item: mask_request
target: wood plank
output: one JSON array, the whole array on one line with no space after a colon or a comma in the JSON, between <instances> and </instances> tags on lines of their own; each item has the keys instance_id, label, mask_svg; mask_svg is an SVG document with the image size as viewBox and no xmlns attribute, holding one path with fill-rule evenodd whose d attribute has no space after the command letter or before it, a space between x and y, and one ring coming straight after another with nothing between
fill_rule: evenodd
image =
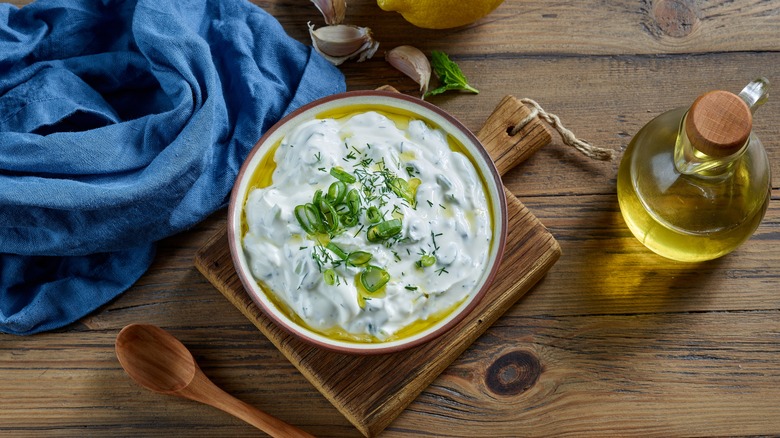
<instances>
[{"instance_id":1,"label":"wood plank","mask_svg":"<svg viewBox=\"0 0 780 438\"><path fill-rule=\"evenodd\" d=\"M780 429L780 418L777 414L780 389L775 383L780 376L780 364L774 359L780 351L780 311L756 312L626 316L538 317L504 318L487 332L488 339L474 344L399 420L405 429L434 434L456 423L460 436L658 436L745 436L773 434ZM386 436L403 436L404 430L391 428ZM501 389L516 389L505 393Z\"/></svg>"},{"instance_id":2,"label":"wood plank","mask_svg":"<svg viewBox=\"0 0 780 438\"><path fill-rule=\"evenodd\" d=\"M382 435L390 437L407 436L407 431L435 434L457 423L459 436L503 436L604 435L664 436L765 435L780 429L780 417L776 416L780 390L776 384L780 374L780 312L774 310L749 312L562 316L503 316L435 381ZM14 400L0 408L0 432L13 436L85 436L119 436L156 436L177 431L183 423L197 436L257 436L254 430L228 416L195 403L146 391L125 377L112 356L114 331L91 332L92 345L69 346L74 333L47 334L38 338L4 338L0 355L0 401ZM181 328L175 330L205 366L204 371L240 397L322 436L354 436L355 430L337 419L341 416L301 378L296 379L288 362L257 338L263 338L251 326L225 329ZM36 423L30 423L30 412L36 412ZM281 393L287 403L277 403ZM505 367L490 369L497 362ZM45 394L36 388L47 387Z\"/></svg>"},{"instance_id":3,"label":"wood plank","mask_svg":"<svg viewBox=\"0 0 780 438\"><path fill-rule=\"evenodd\" d=\"M780 291L780 252L777 247L780 233L780 191L775 190L764 220L753 237L732 253L716 260L692 264L675 262L656 255L648 250L630 233L619 212L616 195L602 195L529 199L528 206L537 214L560 243L563 255L557 265L538 286L536 292L523 301L522 312L529 315L585 315L767 310L780 309L780 294L768 291Z\"/></svg>"},{"instance_id":4,"label":"wood plank","mask_svg":"<svg viewBox=\"0 0 780 438\"><path fill-rule=\"evenodd\" d=\"M603 0L588 2L569 0L554 2L540 0L506 1L488 16L469 26L454 29L434 30L416 28L396 13L382 11L373 0L354 0L349 2L346 22L371 28L381 47L380 52L410 42L408 35L416 35L413 43L426 50L446 47L455 54L472 56L547 55L565 57L573 55L680 54L734 52L777 51L777 36L780 32L780 7L776 2L755 0L737 2L725 0L699 2L694 0L620 1ZM278 19L288 33L303 43L310 44L307 21L319 26L324 24L321 16L313 4L309 2L250 0ZM21 7L30 2L26 0L11 0L11 4Z\"/></svg>"},{"instance_id":5,"label":"wood plank","mask_svg":"<svg viewBox=\"0 0 780 438\"><path fill-rule=\"evenodd\" d=\"M215 409L186 400L154 393L140 387L127 377L115 359L113 344L117 330L90 331L90 343L72 344L73 333L46 334L32 338L11 338L0 341L0 403L0 436L159 436L172 433L179 437L183 425L197 436L257 436L257 430ZM272 414L311 430L311 424L321 424L318 435L341 432L346 436L355 435L355 430L306 380L299 376L294 367L249 324L238 326L225 326L172 328L171 332L184 341L209 377L231 394ZM279 403L279 393L289 394L292 410ZM212 287L212 293L224 300Z\"/></svg>"},{"instance_id":6,"label":"wood plank","mask_svg":"<svg viewBox=\"0 0 780 438\"><path fill-rule=\"evenodd\" d=\"M552 2L541 0L505 1L493 13L474 24L463 28L442 30L421 30L408 23L397 13L381 11L373 0L349 1L346 22L371 27L383 50L410 43L409 35L418 35L413 43L427 49L445 47L458 53L479 56L518 54L549 54L561 57L570 55L679 54L745 51L777 51L777 36L780 32L780 6L774 2L753 0L736 2L725 0L701 2L693 0L621 1L605 0L586 2L571 0ZM309 42L306 23L311 20L317 27L323 24L322 17L310 3L260 1L255 2L278 18L289 34L303 42Z\"/></svg>"}]
</instances>

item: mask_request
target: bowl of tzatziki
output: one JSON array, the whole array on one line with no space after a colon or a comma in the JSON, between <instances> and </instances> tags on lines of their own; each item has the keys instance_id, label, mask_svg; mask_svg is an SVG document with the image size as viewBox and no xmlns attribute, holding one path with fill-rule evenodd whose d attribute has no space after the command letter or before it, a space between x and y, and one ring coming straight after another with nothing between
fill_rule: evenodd
<instances>
[{"instance_id":1,"label":"bowl of tzatziki","mask_svg":"<svg viewBox=\"0 0 780 438\"><path fill-rule=\"evenodd\" d=\"M228 215L228 235L231 254L238 276L250 297L270 319L293 335L316 346L344 353L369 354L394 352L424 343L452 329L480 302L496 274L505 246L507 219L503 185L492 160L475 135L445 111L425 101L398 93L378 91L357 91L333 95L304 106L288 115L266 132L245 160L232 191Z\"/></svg>"}]
</instances>

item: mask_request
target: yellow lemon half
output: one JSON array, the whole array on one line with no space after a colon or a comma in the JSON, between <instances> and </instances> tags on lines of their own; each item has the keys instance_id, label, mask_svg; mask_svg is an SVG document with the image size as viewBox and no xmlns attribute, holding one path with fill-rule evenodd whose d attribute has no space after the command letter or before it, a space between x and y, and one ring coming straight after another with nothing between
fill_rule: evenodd
<instances>
[{"instance_id":1,"label":"yellow lemon half","mask_svg":"<svg viewBox=\"0 0 780 438\"><path fill-rule=\"evenodd\" d=\"M401 14L407 21L421 28L438 29L452 28L469 24L487 15L501 4L504 0L377 0L379 7L386 11L395 11Z\"/></svg>"}]
</instances>

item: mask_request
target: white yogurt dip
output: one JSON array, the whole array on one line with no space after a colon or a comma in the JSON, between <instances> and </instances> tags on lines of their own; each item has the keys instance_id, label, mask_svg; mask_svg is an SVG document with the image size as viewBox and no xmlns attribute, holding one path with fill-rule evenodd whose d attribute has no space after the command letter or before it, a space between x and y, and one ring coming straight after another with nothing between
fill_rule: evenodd
<instances>
[{"instance_id":1,"label":"white yogurt dip","mask_svg":"<svg viewBox=\"0 0 780 438\"><path fill-rule=\"evenodd\" d=\"M315 119L299 125L282 140L274 154L275 167L270 185L250 191L244 207L247 230L242 241L252 274L260 284L310 328L333 338L378 342L406 337L440 320L476 291L489 258L492 236L492 219L484 184L470 160L462 153L451 149L446 134L417 119L408 121L369 110L336 119ZM340 198L338 186L354 194ZM359 209L347 201L359 197Z\"/></svg>"}]
</instances>

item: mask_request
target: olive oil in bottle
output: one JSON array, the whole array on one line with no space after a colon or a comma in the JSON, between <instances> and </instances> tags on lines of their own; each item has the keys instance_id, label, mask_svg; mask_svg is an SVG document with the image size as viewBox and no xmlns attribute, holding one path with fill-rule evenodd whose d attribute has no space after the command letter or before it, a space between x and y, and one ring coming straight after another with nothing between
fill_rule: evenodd
<instances>
[{"instance_id":1,"label":"olive oil in bottle","mask_svg":"<svg viewBox=\"0 0 780 438\"><path fill-rule=\"evenodd\" d=\"M770 169L766 153L760 141L752 132L752 113L767 99L768 83L764 78L749 83L738 96L726 91L713 91L700 96L690 108L679 108L660 115L643 127L630 142L624 154L618 172L617 191L621 212L630 230L643 244L656 253L671 259L692 262L714 259L731 252L751 236L762 220L768 205L771 189Z\"/></svg>"}]
</instances>

